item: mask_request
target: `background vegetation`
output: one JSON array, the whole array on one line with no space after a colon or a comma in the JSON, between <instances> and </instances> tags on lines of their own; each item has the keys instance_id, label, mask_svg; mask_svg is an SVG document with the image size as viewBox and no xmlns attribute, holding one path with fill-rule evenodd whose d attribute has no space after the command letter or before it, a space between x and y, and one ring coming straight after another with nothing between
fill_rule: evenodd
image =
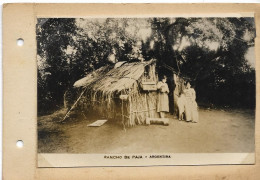
<instances>
[{"instance_id":1,"label":"background vegetation","mask_svg":"<svg viewBox=\"0 0 260 180\"><path fill-rule=\"evenodd\" d=\"M225 106L255 108L255 70L252 59L245 58L254 48L255 29L253 18L148 18L144 19L126 18L115 19L111 18L103 19L46 18L39 18L37 25L37 50L38 72L38 114L48 113L63 106L63 96L65 91L68 87L73 85L75 81L83 77L88 73L108 63L113 63L117 61L145 61L153 58L157 59L158 68L159 74L165 68L165 66L191 81L197 93L197 101L201 104Z\"/></svg>"}]
</instances>

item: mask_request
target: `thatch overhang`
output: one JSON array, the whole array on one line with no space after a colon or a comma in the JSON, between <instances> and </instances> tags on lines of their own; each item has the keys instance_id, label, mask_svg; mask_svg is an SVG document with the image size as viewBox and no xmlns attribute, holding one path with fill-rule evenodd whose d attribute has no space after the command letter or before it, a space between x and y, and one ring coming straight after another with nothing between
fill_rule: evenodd
<instances>
[{"instance_id":1,"label":"thatch overhang","mask_svg":"<svg viewBox=\"0 0 260 180\"><path fill-rule=\"evenodd\" d=\"M121 92L122 90L126 90L130 88L136 83L138 82L144 73L145 69L145 66L155 63L155 60L149 60L151 61L123 63L118 67L110 65L104 66L90 73L85 77L79 80L74 83L74 87L78 88L82 87L96 92L100 92L103 94L111 94Z\"/></svg>"}]
</instances>

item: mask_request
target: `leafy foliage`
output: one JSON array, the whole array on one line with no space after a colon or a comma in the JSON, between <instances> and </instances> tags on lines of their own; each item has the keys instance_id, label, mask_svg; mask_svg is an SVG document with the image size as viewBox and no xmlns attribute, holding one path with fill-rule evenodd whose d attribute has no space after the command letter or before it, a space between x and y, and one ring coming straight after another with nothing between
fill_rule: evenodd
<instances>
[{"instance_id":1,"label":"leafy foliage","mask_svg":"<svg viewBox=\"0 0 260 180\"><path fill-rule=\"evenodd\" d=\"M157 59L158 69L159 73L161 72L171 74L170 70L165 70L165 65L176 72L190 80L196 89L198 101L222 105L242 105L254 107L255 101L255 72L254 68L250 66L245 58L248 48L254 46L255 29L254 25L253 18L122 18L90 19L55 18L45 19L38 19L37 28L37 49L38 71L38 107L39 111L46 112L50 109L55 109L63 104L63 95L66 89L71 86L77 80L83 77L88 73L108 63L114 63L118 61L144 61L153 58Z\"/></svg>"},{"instance_id":2,"label":"leafy foliage","mask_svg":"<svg viewBox=\"0 0 260 180\"><path fill-rule=\"evenodd\" d=\"M254 68L250 67L245 57L248 48L254 45L255 30L252 22L252 18L191 18L161 19L153 18L152 25L154 31L153 35L155 40L154 57L158 59L159 64L166 64L171 67L182 76L188 78L195 87L198 96L198 100L213 104L254 107L255 103L255 72ZM161 67L162 72L165 67Z\"/></svg>"},{"instance_id":3,"label":"leafy foliage","mask_svg":"<svg viewBox=\"0 0 260 180\"><path fill-rule=\"evenodd\" d=\"M47 108L53 109L61 104L63 98L61 95L69 84L70 80L69 71L70 71L69 56L66 52L68 45L73 44L73 38L76 34L76 30L75 19L38 19L37 28L37 38L38 78L38 110L42 109L43 111Z\"/></svg>"}]
</instances>

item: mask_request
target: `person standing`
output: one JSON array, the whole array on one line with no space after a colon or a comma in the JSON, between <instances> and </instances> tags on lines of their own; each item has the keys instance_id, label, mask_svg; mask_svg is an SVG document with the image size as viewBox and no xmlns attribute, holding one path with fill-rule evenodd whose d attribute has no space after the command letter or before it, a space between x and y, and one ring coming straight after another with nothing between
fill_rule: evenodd
<instances>
[{"instance_id":1,"label":"person standing","mask_svg":"<svg viewBox=\"0 0 260 180\"><path fill-rule=\"evenodd\" d=\"M183 92L185 96L186 100L185 107L185 113L186 121L190 122L189 121L197 123L198 121L198 107L196 101L196 95L195 91L191 86L189 82L187 82L186 85L186 87Z\"/></svg>"},{"instance_id":2,"label":"person standing","mask_svg":"<svg viewBox=\"0 0 260 180\"><path fill-rule=\"evenodd\" d=\"M168 112L169 112L169 100L168 96L169 90L168 86L166 82L167 81L167 77L165 76L163 76L162 81L158 82L157 86L158 92L159 90L158 94L157 111L159 114L160 112L160 117L163 118L165 117L165 113Z\"/></svg>"},{"instance_id":3,"label":"person standing","mask_svg":"<svg viewBox=\"0 0 260 180\"><path fill-rule=\"evenodd\" d=\"M177 101L176 105L177 103L178 115L178 119L181 120L179 121L184 120L184 115L183 115L185 111L186 102L186 98L184 94L183 93L179 93L181 94L177 97Z\"/></svg>"}]
</instances>

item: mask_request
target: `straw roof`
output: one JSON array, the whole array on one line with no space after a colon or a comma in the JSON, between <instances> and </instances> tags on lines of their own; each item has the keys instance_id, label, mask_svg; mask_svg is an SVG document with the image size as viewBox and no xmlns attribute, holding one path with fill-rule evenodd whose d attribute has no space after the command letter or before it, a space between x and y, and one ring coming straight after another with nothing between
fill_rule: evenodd
<instances>
[{"instance_id":1,"label":"straw roof","mask_svg":"<svg viewBox=\"0 0 260 180\"><path fill-rule=\"evenodd\" d=\"M114 92L119 92L125 89L128 89L132 87L140 78L143 74L145 70L145 66L149 65L155 62L154 60L150 60L150 61L141 62L123 63L118 67L119 66L114 66L108 65L100 68L87 75L87 76L79 80L74 83L74 87L85 87L88 89L94 90L95 91L99 91L105 94L110 94Z\"/></svg>"}]
</instances>

